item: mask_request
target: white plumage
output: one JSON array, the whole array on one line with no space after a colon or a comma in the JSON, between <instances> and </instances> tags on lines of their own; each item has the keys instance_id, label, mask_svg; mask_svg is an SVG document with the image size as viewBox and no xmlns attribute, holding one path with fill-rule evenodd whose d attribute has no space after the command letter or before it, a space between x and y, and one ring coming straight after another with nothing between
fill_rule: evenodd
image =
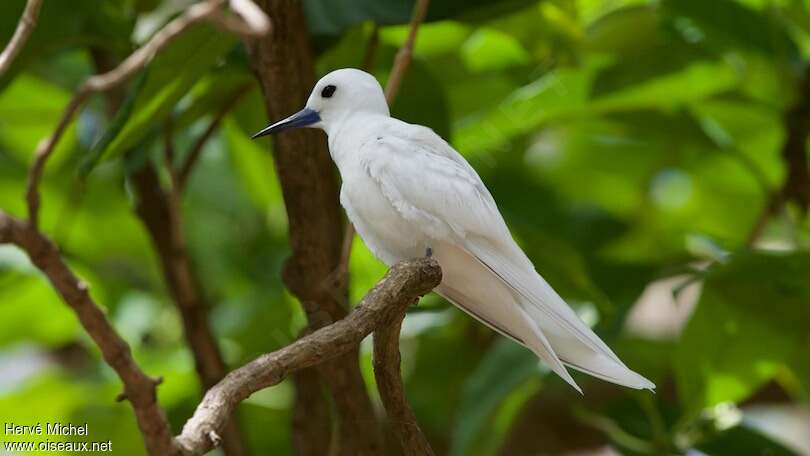
<instances>
[{"instance_id":1,"label":"white plumage","mask_svg":"<svg viewBox=\"0 0 810 456\"><path fill-rule=\"evenodd\" d=\"M653 383L626 367L604 342L599 339L535 270L532 264L513 239L491 195L475 171L458 152L430 129L406 123L391 117L380 85L371 75L356 69L341 69L328 74L317 83L304 111L270 126L255 136L260 136L291 126L315 126L327 131L331 155L342 176L341 202L361 238L379 259L389 265L403 259L424 256L429 248L442 268L443 279L436 292L486 325L530 349L547 363L551 369L579 391L579 387L566 370L568 366L608 381L633 388L654 389Z\"/></svg>"}]
</instances>

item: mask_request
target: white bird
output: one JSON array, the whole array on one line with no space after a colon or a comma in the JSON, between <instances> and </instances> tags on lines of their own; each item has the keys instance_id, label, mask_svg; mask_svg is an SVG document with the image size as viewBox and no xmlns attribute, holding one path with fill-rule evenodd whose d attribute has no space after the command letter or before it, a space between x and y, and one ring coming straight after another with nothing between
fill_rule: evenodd
<instances>
[{"instance_id":1,"label":"white bird","mask_svg":"<svg viewBox=\"0 0 810 456\"><path fill-rule=\"evenodd\" d=\"M512 237L490 193L476 172L463 157L431 129L392 118L381 86L371 74L355 69L339 69L328 74L318 81L303 110L256 133L255 138L293 127L313 127L323 129L328 136L329 150L342 178L340 201L357 232L376 257L389 266L400 260L432 255L442 267L443 279L435 291L461 309L488 326L531 350L556 373L581 393L581 389L566 370L566 366L617 384L639 389L654 389L654 384L627 367L614 353L575 313L540 275Z\"/></svg>"}]
</instances>

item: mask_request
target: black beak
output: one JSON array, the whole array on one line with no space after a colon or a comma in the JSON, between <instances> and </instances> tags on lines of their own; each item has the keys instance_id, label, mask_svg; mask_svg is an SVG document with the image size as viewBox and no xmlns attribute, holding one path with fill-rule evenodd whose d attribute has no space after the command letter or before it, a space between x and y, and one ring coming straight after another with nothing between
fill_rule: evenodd
<instances>
[{"instance_id":1,"label":"black beak","mask_svg":"<svg viewBox=\"0 0 810 456\"><path fill-rule=\"evenodd\" d=\"M309 126L321 121L318 111L306 108L298 112L263 129L251 137L253 139L274 133L289 128L297 128Z\"/></svg>"}]
</instances>

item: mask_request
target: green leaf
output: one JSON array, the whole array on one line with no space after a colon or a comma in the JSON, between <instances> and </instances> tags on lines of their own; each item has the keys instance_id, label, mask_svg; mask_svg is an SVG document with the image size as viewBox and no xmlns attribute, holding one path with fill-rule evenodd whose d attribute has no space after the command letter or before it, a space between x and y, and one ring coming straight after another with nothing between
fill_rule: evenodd
<instances>
[{"instance_id":1,"label":"green leaf","mask_svg":"<svg viewBox=\"0 0 810 456\"><path fill-rule=\"evenodd\" d=\"M57 52L91 45L114 54L131 51L131 46L129 38L135 22L124 4L129 0L112 0L101 2L93 0L43 2L36 25L28 41L12 65L10 71L0 77L0 89L4 88L15 76L36 63L45 67L42 72L51 80L60 82L70 86L77 85L85 76L86 70L84 64L65 72L64 60L61 56L53 58ZM26 2L22 0L5 0L0 3L0 43L6 43L13 33L19 20Z\"/></svg>"},{"instance_id":2,"label":"green leaf","mask_svg":"<svg viewBox=\"0 0 810 456\"><path fill-rule=\"evenodd\" d=\"M123 127L102 153L102 160L116 157L139 144L155 127L162 124L180 100L198 80L204 76L236 43L236 38L207 25L199 25L189 30L160 53L149 66L149 76L145 85L138 95L131 115Z\"/></svg>"},{"instance_id":3,"label":"green leaf","mask_svg":"<svg viewBox=\"0 0 810 456\"><path fill-rule=\"evenodd\" d=\"M187 128L201 118L218 112L226 106L233 102L233 96L260 98L257 94L245 93L241 91L256 88L256 79L244 69L232 65L218 70L201 79L189 92L190 101L186 106L185 102L180 112L176 113L173 122L173 128L180 130ZM241 97L240 102L245 99Z\"/></svg>"},{"instance_id":4,"label":"green leaf","mask_svg":"<svg viewBox=\"0 0 810 456\"><path fill-rule=\"evenodd\" d=\"M773 253L738 253L725 265L715 266L709 273L697 308L683 332L675 356L675 366L679 392L688 413L696 413L703 408L723 402L742 400L793 363L806 348L808 343L807 328L810 324L810 283L806 279L806 272L810 267L810 253L777 254Z\"/></svg>"},{"instance_id":5,"label":"green leaf","mask_svg":"<svg viewBox=\"0 0 810 456\"><path fill-rule=\"evenodd\" d=\"M505 338L499 338L484 357L478 367L469 378L463 387L462 398L458 408L458 420L452 437L450 455L468 455L473 453L474 446L499 405L509 394L540 374L539 364L536 356L529 350Z\"/></svg>"},{"instance_id":6,"label":"green leaf","mask_svg":"<svg viewBox=\"0 0 810 456\"><path fill-rule=\"evenodd\" d=\"M65 305L43 276L37 273L24 274L0 269L0 320L5 326L0 335L0 346L14 342L27 341L49 346L60 346L73 340L79 335L80 327L70 308ZM5 248L0 250L0 254L10 253Z\"/></svg>"},{"instance_id":7,"label":"green leaf","mask_svg":"<svg viewBox=\"0 0 810 456\"><path fill-rule=\"evenodd\" d=\"M638 5L619 9L606 14L593 23L589 25L584 44L589 51L598 52L614 53L619 55L636 54L644 51L662 39L659 34L661 16L659 8L648 5Z\"/></svg>"},{"instance_id":8,"label":"green leaf","mask_svg":"<svg viewBox=\"0 0 810 456\"><path fill-rule=\"evenodd\" d=\"M517 90L494 109L460 123L453 142L461 152L473 152L502 146L513 137L526 133L548 122L576 117L602 115L619 112L648 109L658 109L667 111L729 91L739 85L740 77L732 67L724 63L696 62L683 69L655 77L591 100L590 93L598 70L608 64L607 60L597 58L579 68L568 68L549 73L532 83Z\"/></svg>"},{"instance_id":9,"label":"green leaf","mask_svg":"<svg viewBox=\"0 0 810 456\"><path fill-rule=\"evenodd\" d=\"M352 26L368 21L383 25L406 24L410 22L415 0L305 0L303 3L310 31L317 35L335 35ZM488 19L496 15L515 10L535 2L528 0L511 0L496 2L481 0L447 0L449 1L433 2L428 7L427 21L435 21L455 17L463 17L475 19L482 18Z\"/></svg>"},{"instance_id":10,"label":"green leaf","mask_svg":"<svg viewBox=\"0 0 810 456\"><path fill-rule=\"evenodd\" d=\"M579 68L566 68L551 72L531 83L516 90L505 100L495 104L495 108L471 118L459 122L454 129L453 143L460 152L464 153L483 150L501 146L514 136L523 134L554 118L579 113L585 107L592 82L598 68L606 63L603 59L597 59Z\"/></svg>"},{"instance_id":11,"label":"green leaf","mask_svg":"<svg viewBox=\"0 0 810 456\"><path fill-rule=\"evenodd\" d=\"M662 5L667 16L672 19L673 27L683 35L686 40L721 53L731 51L745 50L761 53L778 62L796 62L798 58L798 48L784 26L768 11L755 11L733 0L665 0Z\"/></svg>"},{"instance_id":12,"label":"green leaf","mask_svg":"<svg viewBox=\"0 0 810 456\"><path fill-rule=\"evenodd\" d=\"M461 48L461 53L465 63L472 72L502 71L511 67L529 64L530 57L519 41L507 34L493 29L481 28L471 35Z\"/></svg>"},{"instance_id":13,"label":"green leaf","mask_svg":"<svg viewBox=\"0 0 810 456\"><path fill-rule=\"evenodd\" d=\"M16 79L0 93L0 140L2 147L21 162L25 163L31 159L39 141L51 134L59 120L65 107L70 99L70 95L63 89L42 79L25 73ZM50 167L56 166L67 157L66 153L77 145L76 123L74 120L68 128L49 162Z\"/></svg>"},{"instance_id":14,"label":"green leaf","mask_svg":"<svg viewBox=\"0 0 810 456\"><path fill-rule=\"evenodd\" d=\"M592 102L591 109L600 112L611 112L652 108L666 110L671 110L685 104L701 100L732 89L739 83L740 78L736 71L728 65L723 63L703 62L696 62L681 70L655 78L601 97Z\"/></svg>"},{"instance_id":15,"label":"green leaf","mask_svg":"<svg viewBox=\"0 0 810 456\"><path fill-rule=\"evenodd\" d=\"M86 157L79 166L79 174L82 176L89 174L101 158L104 152L123 129L134 111L136 100L143 89L148 76L148 69L138 76L119 109L105 131L96 143L91 148Z\"/></svg>"},{"instance_id":16,"label":"green leaf","mask_svg":"<svg viewBox=\"0 0 810 456\"><path fill-rule=\"evenodd\" d=\"M405 121L428 126L441 136L446 138L450 136L450 126L449 113L444 89L425 63L419 60L415 60L411 64L402 81L398 96L391 109L394 116ZM431 109L424 109L429 105Z\"/></svg>"},{"instance_id":17,"label":"green leaf","mask_svg":"<svg viewBox=\"0 0 810 456\"><path fill-rule=\"evenodd\" d=\"M229 152L229 160L239 178L239 184L245 187L245 191L248 196L259 209L266 211L283 212L284 208L279 184L273 170L274 165L271 154L259 143L251 140L249 136L241 129L235 123L231 118L227 118L222 126Z\"/></svg>"}]
</instances>

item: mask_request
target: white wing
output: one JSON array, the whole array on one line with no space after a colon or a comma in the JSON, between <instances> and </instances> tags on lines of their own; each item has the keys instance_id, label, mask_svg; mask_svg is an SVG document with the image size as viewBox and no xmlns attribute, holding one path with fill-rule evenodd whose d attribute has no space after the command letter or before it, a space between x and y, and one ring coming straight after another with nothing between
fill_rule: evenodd
<instances>
[{"instance_id":1,"label":"white wing","mask_svg":"<svg viewBox=\"0 0 810 456\"><path fill-rule=\"evenodd\" d=\"M542 356L556 372L568 380L567 375L559 372L557 355L570 366L613 382L637 388L654 388L652 383L628 369L608 347L576 315L573 311L539 274L513 239L491 195L473 168L454 149L431 130L392 119L375 140L362 145L369 159L366 164L367 172L378 183L384 195L403 217L421 227L430 238L451 243L463 249L485 266L518 296L517 305L531 318L539 332L540 349L551 356ZM491 302L487 306L502 306L507 304ZM489 321L490 326L498 326L495 322ZM465 303L456 303L463 308Z\"/></svg>"}]
</instances>

